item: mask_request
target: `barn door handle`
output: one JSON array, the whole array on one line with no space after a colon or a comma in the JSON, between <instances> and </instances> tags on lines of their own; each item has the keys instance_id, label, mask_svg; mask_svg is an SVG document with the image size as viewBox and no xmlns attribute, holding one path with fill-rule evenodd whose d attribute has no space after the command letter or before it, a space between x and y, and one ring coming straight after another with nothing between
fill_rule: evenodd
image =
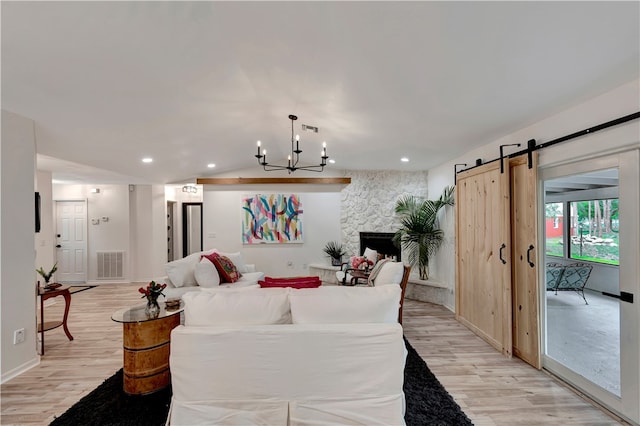
<instances>
[{"instance_id":1,"label":"barn door handle","mask_svg":"<svg viewBox=\"0 0 640 426\"><path fill-rule=\"evenodd\" d=\"M530 254L534 247L533 245L530 245L527 251L527 262L528 262L530 267L532 268L536 266L535 265L530 259Z\"/></svg>"},{"instance_id":2,"label":"barn door handle","mask_svg":"<svg viewBox=\"0 0 640 426\"><path fill-rule=\"evenodd\" d=\"M507 263L505 259L504 261L503 254L503 249L507 247L506 246L505 243L503 243L500 248L499 253L499 257L503 264L505 264Z\"/></svg>"}]
</instances>

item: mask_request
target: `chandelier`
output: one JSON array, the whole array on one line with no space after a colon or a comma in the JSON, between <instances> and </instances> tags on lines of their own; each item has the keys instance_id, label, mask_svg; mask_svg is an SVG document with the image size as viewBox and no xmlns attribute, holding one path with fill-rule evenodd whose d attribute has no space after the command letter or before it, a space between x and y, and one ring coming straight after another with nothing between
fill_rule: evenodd
<instances>
[{"instance_id":1,"label":"chandelier","mask_svg":"<svg viewBox=\"0 0 640 426\"><path fill-rule=\"evenodd\" d=\"M321 164L305 166L298 166L299 158L302 151L299 147L299 135L294 135L294 121L297 120L297 116L293 115L289 115L288 117L291 121L291 152L288 156L288 163L286 166L282 165L277 165L268 163L266 157L267 151L261 149L261 141L257 141L258 153L254 156L258 159L258 164L262 166L265 171L288 170L289 175L297 170L301 170L317 172L322 172L326 164L328 158L326 151L326 142L323 142L323 147L321 153Z\"/></svg>"}]
</instances>

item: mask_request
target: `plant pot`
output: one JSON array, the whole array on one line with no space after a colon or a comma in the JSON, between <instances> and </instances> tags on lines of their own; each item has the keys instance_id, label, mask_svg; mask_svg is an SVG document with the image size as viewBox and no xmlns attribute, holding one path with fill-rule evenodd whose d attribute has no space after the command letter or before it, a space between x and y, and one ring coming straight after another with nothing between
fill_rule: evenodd
<instances>
[{"instance_id":1,"label":"plant pot","mask_svg":"<svg viewBox=\"0 0 640 426\"><path fill-rule=\"evenodd\" d=\"M420 280L428 280L429 276L429 274L428 265L419 265L419 269L418 267L419 272L419 276Z\"/></svg>"},{"instance_id":2,"label":"plant pot","mask_svg":"<svg viewBox=\"0 0 640 426\"><path fill-rule=\"evenodd\" d=\"M341 266L342 262L342 258L331 258L331 265L334 266Z\"/></svg>"}]
</instances>

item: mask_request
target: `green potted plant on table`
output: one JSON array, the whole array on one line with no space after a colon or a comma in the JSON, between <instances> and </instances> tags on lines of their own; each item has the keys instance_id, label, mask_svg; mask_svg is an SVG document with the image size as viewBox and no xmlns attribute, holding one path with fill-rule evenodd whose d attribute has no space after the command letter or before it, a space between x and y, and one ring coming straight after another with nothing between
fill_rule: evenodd
<instances>
[{"instance_id":1,"label":"green potted plant on table","mask_svg":"<svg viewBox=\"0 0 640 426\"><path fill-rule=\"evenodd\" d=\"M41 267L37 269L36 270L37 273L42 276L45 282L45 287L49 287L50 285L49 281L50 281L53 275L57 270L57 261L49 272L45 272L43 268L44 267Z\"/></svg>"},{"instance_id":2,"label":"green potted plant on table","mask_svg":"<svg viewBox=\"0 0 640 426\"><path fill-rule=\"evenodd\" d=\"M454 186L447 186L443 191L442 195L436 200L427 200L411 195L401 197L396 203L395 212L401 221L401 225L394 235L393 240L396 246L400 247L407 253L407 262L413 266L417 265L420 279L428 280L428 267L429 261L443 241L444 233L438 226L437 215L442 207L454 205Z\"/></svg>"},{"instance_id":3,"label":"green potted plant on table","mask_svg":"<svg viewBox=\"0 0 640 426\"><path fill-rule=\"evenodd\" d=\"M325 246L323 250L331 259L332 266L340 266L342 262L342 258L346 253L344 249L342 244L334 241L329 241Z\"/></svg>"}]
</instances>

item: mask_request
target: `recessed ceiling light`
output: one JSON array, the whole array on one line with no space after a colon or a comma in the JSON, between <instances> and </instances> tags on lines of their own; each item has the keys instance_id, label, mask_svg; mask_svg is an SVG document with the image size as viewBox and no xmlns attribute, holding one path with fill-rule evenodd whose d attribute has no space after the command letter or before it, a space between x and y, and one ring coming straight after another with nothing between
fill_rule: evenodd
<instances>
[{"instance_id":1,"label":"recessed ceiling light","mask_svg":"<svg viewBox=\"0 0 640 426\"><path fill-rule=\"evenodd\" d=\"M210 163L206 165L208 166L206 167L210 168L214 168L216 165L214 163Z\"/></svg>"},{"instance_id":2,"label":"recessed ceiling light","mask_svg":"<svg viewBox=\"0 0 640 426\"><path fill-rule=\"evenodd\" d=\"M405 157L402 157L401 160L403 162L409 162L409 158Z\"/></svg>"},{"instance_id":3,"label":"recessed ceiling light","mask_svg":"<svg viewBox=\"0 0 640 426\"><path fill-rule=\"evenodd\" d=\"M334 164L335 164L336 161L333 159L329 159L329 163Z\"/></svg>"},{"instance_id":4,"label":"recessed ceiling light","mask_svg":"<svg viewBox=\"0 0 640 426\"><path fill-rule=\"evenodd\" d=\"M142 159L142 162L145 163L150 163L154 160L153 159L149 157L146 157Z\"/></svg>"}]
</instances>

